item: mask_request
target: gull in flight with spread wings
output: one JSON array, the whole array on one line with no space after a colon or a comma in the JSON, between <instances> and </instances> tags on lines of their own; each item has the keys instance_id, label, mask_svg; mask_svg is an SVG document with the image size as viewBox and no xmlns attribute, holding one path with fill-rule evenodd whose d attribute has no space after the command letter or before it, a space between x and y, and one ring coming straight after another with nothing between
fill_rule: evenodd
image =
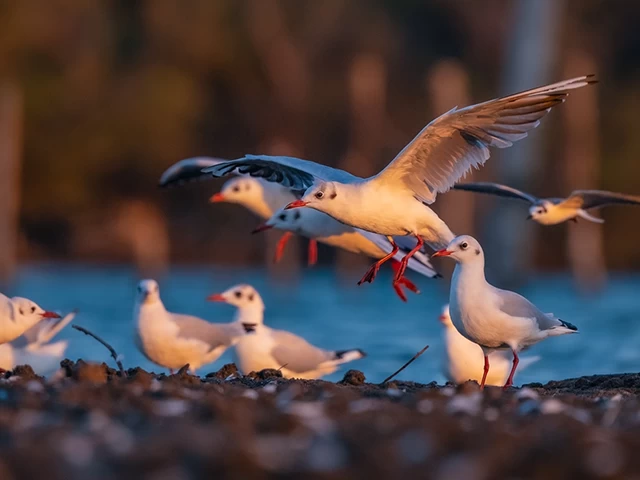
<instances>
[{"instance_id":1,"label":"gull in flight with spread wings","mask_svg":"<svg viewBox=\"0 0 640 480\"><path fill-rule=\"evenodd\" d=\"M543 225L555 225L570 220L577 221L578 217L596 223L604 223L603 219L591 215L588 210L610 205L640 205L640 196L636 196L613 192L597 190L575 190L567 198L540 198L509 186L488 182L456 184L452 189L483 193L525 201L530 203L528 219L531 219Z\"/></svg>"},{"instance_id":2,"label":"gull in flight with spread wings","mask_svg":"<svg viewBox=\"0 0 640 480\"><path fill-rule=\"evenodd\" d=\"M527 135L553 107L563 103L570 91L596 82L590 74L459 109L454 108L431 122L378 174L366 179L355 176L345 171L297 158L251 155L203 169L203 173L209 173L218 177L227 175L235 171L278 183L297 192L302 197L289 204L289 208L308 207L328 214L344 224L387 236L412 235L417 241L415 247L404 257L396 274L396 281L402 277L411 256L422 249L424 242L436 249L445 247L455 236L449 228L428 205L434 202L438 193L446 192L473 167L481 167L490 156L489 147L506 148ZM372 281L379 266L377 261L362 279Z\"/></svg>"}]
</instances>

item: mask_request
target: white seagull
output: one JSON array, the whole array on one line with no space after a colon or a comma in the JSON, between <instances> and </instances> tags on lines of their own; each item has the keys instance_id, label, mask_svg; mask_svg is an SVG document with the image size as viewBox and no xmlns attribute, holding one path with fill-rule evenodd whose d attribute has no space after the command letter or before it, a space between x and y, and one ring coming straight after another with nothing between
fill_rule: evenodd
<instances>
[{"instance_id":1,"label":"white seagull","mask_svg":"<svg viewBox=\"0 0 640 480\"><path fill-rule=\"evenodd\" d=\"M191 371L195 373L197 369L218 359L227 348L235 343L240 336L244 335L244 329L238 321L225 324L214 324L194 316L172 313L166 310L161 299L157 282L153 280L142 280L139 284L134 310L135 336L136 343L141 352L151 361L170 370L179 369L188 364Z\"/></svg>"},{"instance_id":2,"label":"white seagull","mask_svg":"<svg viewBox=\"0 0 640 480\"><path fill-rule=\"evenodd\" d=\"M449 311L449 304L445 305L439 318L444 327L445 352L444 365L445 375L449 381L460 384L470 380L481 382L483 374L482 364L483 360L483 351L478 345L468 340L458 332L452 322ZM501 386L506 382L511 368L511 354L507 351L494 351L489 354L489 361L491 368L486 378L485 385ZM520 358L519 371L538 361L540 356Z\"/></svg>"},{"instance_id":3,"label":"white seagull","mask_svg":"<svg viewBox=\"0 0 640 480\"><path fill-rule=\"evenodd\" d=\"M224 183L220 192L213 194L208 201L212 203L231 203L241 205L263 220L267 220L274 215L276 211L295 200L296 198L290 189L262 179L248 176L240 176L231 179ZM158 184L162 187L171 187L198 180L210 179L210 175L202 176L202 169L208 167L217 165L227 160L211 157L195 157L182 160L168 168L162 175ZM285 247L293 235L291 232L285 232L276 245L275 262L279 262L283 255ZM311 238L308 245L309 257L309 264L313 266L317 257L317 242Z\"/></svg>"},{"instance_id":4,"label":"white seagull","mask_svg":"<svg viewBox=\"0 0 640 480\"><path fill-rule=\"evenodd\" d=\"M506 148L527 135L553 107L563 102L571 90L594 83L592 76L582 76L460 109L455 108L432 121L403 149L389 165L375 176L364 179L344 171L297 158L251 155L203 169L214 176L224 176L235 171L279 183L301 194L301 198L289 204L289 208L306 206L327 213L342 223L371 232L389 236L411 235L417 239L417 244L404 258L396 275L398 281L404 274L408 259L422 248L424 242L435 248L442 248L455 237L449 228L428 205L434 202L437 194L445 192L473 167L478 167L484 164L490 155L489 147ZM372 280L375 275L373 266L369 272Z\"/></svg>"},{"instance_id":5,"label":"white seagull","mask_svg":"<svg viewBox=\"0 0 640 480\"><path fill-rule=\"evenodd\" d=\"M60 318L56 312L46 311L34 302L28 299L20 297L14 297L10 299L0 293L0 345L16 339L43 319Z\"/></svg>"},{"instance_id":6,"label":"white seagull","mask_svg":"<svg viewBox=\"0 0 640 480\"><path fill-rule=\"evenodd\" d=\"M0 369L11 370L20 365L30 365L37 375L46 376L60 368L60 362L64 357L69 341L63 340L55 342L50 342L75 316L76 312L71 312L61 319L46 319L38 323L28 330L21 336L11 342L0 345Z\"/></svg>"},{"instance_id":7,"label":"white seagull","mask_svg":"<svg viewBox=\"0 0 640 480\"><path fill-rule=\"evenodd\" d=\"M484 354L484 369L480 386L484 388L490 365L489 354L496 350L510 349L513 355L513 365L504 387L513 385L513 377L519 362L518 352L548 337L578 332L576 327L555 317L551 314L545 314L525 298L514 292L499 289L486 282L484 271L484 253L478 241L470 236L464 235L454 238L447 247L436 252L433 256L444 256L452 258L457 262L451 282L450 295L450 313L453 324L464 337L480 346Z\"/></svg>"},{"instance_id":8,"label":"white seagull","mask_svg":"<svg viewBox=\"0 0 640 480\"><path fill-rule=\"evenodd\" d=\"M509 186L488 182L474 182L455 185L452 189L490 194L525 201L531 204L527 219L531 219L543 225L555 225L570 220L577 221L578 217L596 223L604 223L603 219L591 215L587 210L610 205L640 205L640 196L636 196L613 192L597 190L575 190L567 198L540 198Z\"/></svg>"},{"instance_id":9,"label":"white seagull","mask_svg":"<svg viewBox=\"0 0 640 480\"><path fill-rule=\"evenodd\" d=\"M270 328L263 324L264 305L260 296L254 288L248 285L237 285L220 294L211 295L208 300L223 302L237 307L235 321L242 323L248 333L237 342L234 349L234 355L237 366L244 374L265 369L279 369L285 378L315 379L333 373L341 364L365 357L365 353L358 349L335 351L324 350L312 345L302 338L290 332Z\"/></svg>"},{"instance_id":10,"label":"white seagull","mask_svg":"<svg viewBox=\"0 0 640 480\"><path fill-rule=\"evenodd\" d=\"M313 209L302 209L288 210L283 208L278 211L269 219L255 229L254 233L273 228L289 231L325 244L357 254L365 255L378 260L379 265L385 262L390 256L393 260L392 267L397 271L402 257L413 248L411 240L404 237L399 237L394 240L401 249L395 249L390 241L385 236L357 229L340 223L328 215ZM407 262L409 268L429 278L440 277L425 253L418 252ZM403 286L416 293L420 292L410 280L403 276L399 282L394 282L393 287L400 299L406 302L407 298L401 287ZM363 278L359 284L367 280Z\"/></svg>"}]
</instances>

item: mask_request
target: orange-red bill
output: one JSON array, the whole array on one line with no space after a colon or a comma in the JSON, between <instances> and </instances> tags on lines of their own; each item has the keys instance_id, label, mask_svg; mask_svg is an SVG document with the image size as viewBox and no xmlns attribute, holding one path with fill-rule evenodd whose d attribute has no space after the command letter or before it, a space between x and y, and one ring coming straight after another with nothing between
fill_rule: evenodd
<instances>
[{"instance_id":1,"label":"orange-red bill","mask_svg":"<svg viewBox=\"0 0 640 480\"><path fill-rule=\"evenodd\" d=\"M220 192L218 192L211 196L209 200L211 204L212 203L218 203L226 201L224 195Z\"/></svg>"},{"instance_id":2,"label":"orange-red bill","mask_svg":"<svg viewBox=\"0 0 640 480\"><path fill-rule=\"evenodd\" d=\"M256 227L251 233L253 234L265 231L270 229L274 227L272 225L268 225L265 223L263 223Z\"/></svg>"},{"instance_id":3,"label":"orange-red bill","mask_svg":"<svg viewBox=\"0 0 640 480\"><path fill-rule=\"evenodd\" d=\"M442 249L432 254L432 258L435 257L448 256L452 254L453 252L446 249Z\"/></svg>"},{"instance_id":4,"label":"orange-red bill","mask_svg":"<svg viewBox=\"0 0 640 480\"><path fill-rule=\"evenodd\" d=\"M303 207L307 205L309 203L301 200L296 200L286 205L284 209L289 209Z\"/></svg>"},{"instance_id":5,"label":"orange-red bill","mask_svg":"<svg viewBox=\"0 0 640 480\"><path fill-rule=\"evenodd\" d=\"M50 311L46 311L40 315L43 318L47 318L60 319L61 317L60 315L54 312Z\"/></svg>"},{"instance_id":6,"label":"orange-red bill","mask_svg":"<svg viewBox=\"0 0 640 480\"><path fill-rule=\"evenodd\" d=\"M226 302L226 301L225 297L221 294L213 294L207 297L208 302L209 301L216 302Z\"/></svg>"}]
</instances>

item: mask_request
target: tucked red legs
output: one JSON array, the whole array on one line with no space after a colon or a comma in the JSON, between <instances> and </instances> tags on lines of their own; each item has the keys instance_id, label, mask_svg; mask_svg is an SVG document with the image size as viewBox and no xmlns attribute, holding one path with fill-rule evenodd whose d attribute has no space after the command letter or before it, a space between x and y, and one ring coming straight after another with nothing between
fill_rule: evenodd
<instances>
[{"instance_id":1,"label":"tucked red legs","mask_svg":"<svg viewBox=\"0 0 640 480\"><path fill-rule=\"evenodd\" d=\"M394 279L394 284L401 283L401 279L402 279L406 270L409 259L416 253L421 249L424 244L424 242L421 237L416 235L417 243L415 247L402 258L399 268Z\"/></svg>"},{"instance_id":2,"label":"tucked red legs","mask_svg":"<svg viewBox=\"0 0 640 480\"><path fill-rule=\"evenodd\" d=\"M407 302L407 298L401 287L404 286L409 290L417 294L420 292L416 285L407 278L403 276L398 283L394 282L392 286L398 296L402 301ZM396 274L400 266L400 262L392 258L391 263L392 268Z\"/></svg>"},{"instance_id":3,"label":"tucked red legs","mask_svg":"<svg viewBox=\"0 0 640 480\"><path fill-rule=\"evenodd\" d=\"M489 362L488 355L484 354L484 368L483 375L480 386L481 389L484 389L486 378L489 371L489 366L490 368Z\"/></svg>"},{"instance_id":4,"label":"tucked red legs","mask_svg":"<svg viewBox=\"0 0 640 480\"><path fill-rule=\"evenodd\" d=\"M360 285L365 282L371 283L375 278L378 272L381 265L392 258L399 250L399 248L393 240L392 238L389 238L393 248L391 252L374 263L369 269L358 283Z\"/></svg>"},{"instance_id":5,"label":"tucked red legs","mask_svg":"<svg viewBox=\"0 0 640 480\"><path fill-rule=\"evenodd\" d=\"M310 239L308 245L308 265L311 266L315 265L317 263L318 253L317 241L313 239Z\"/></svg>"},{"instance_id":6,"label":"tucked red legs","mask_svg":"<svg viewBox=\"0 0 640 480\"><path fill-rule=\"evenodd\" d=\"M279 240L277 244L274 259L274 263L278 263L281 259L283 255L286 245L294 233L290 232L285 232Z\"/></svg>"},{"instance_id":7,"label":"tucked red legs","mask_svg":"<svg viewBox=\"0 0 640 480\"><path fill-rule=\"evenodd\" d=\"M506 383L505 384L503 388L505 389L512 386L513 384L513 378L517 367L519 363L519 359L517 354L515 350L512 350L513 354L513 363L512 368Z\"/></svg>"}]
</instances>

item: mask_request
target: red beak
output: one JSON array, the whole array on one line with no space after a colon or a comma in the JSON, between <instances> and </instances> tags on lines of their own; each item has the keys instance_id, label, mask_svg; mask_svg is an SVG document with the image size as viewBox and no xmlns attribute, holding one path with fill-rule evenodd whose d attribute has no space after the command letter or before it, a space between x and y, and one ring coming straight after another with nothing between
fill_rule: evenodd
<instances>
[{"instance_id":1,"label":"red beak","mask_svg":"<svg viewBox=\"0 0 640 480\"><path fill-rule=\"evenodd\" d=\"M435 252L436 253L433 253L431 257L433 258L435 257L448 256L455 252L449 251L445 248Z\"/></svg>"},{"instance_id":2,"label":"red beak","mask_svg":"<svg viewBox=\"0 0 640 480\"><path fill-rule=\"evenodd\" d=\"M40 315L43 318L49 318L58 319L62 318L61 316L54 312L50 311L46 311Z\"/></svg>"},{"instance_id":3,"label":"red beak","mask_svg":"<svg viewBox=\"0 0 640 480\"><path fill-rule=\"evenodd\" d=\"M226 302L226 301L225 297L221 294L213 294L207 297L208 302L209 301L216 302Z\"/></svg>"},{"instance_id":4,"label":"red beak","mask_svg":"<svg viewBox=\"0 0 640 480\"><path fill-rule=\"evenodd\" d=\"M301 200L295 200L284 207L285 210L295 208L303 207L307 205L309 203Z\"/></svg>"},{"instance_id":5,"label":"red beak","mask_svg":"<svg viewBox=\"0 0 640 480\"><path fill-rule=\"evenodd\" d=\"M439 316L439 320L443 323L447 320L446 314L445 316L444 314Z\"/></svg>"},{"instance_id":6,"label":"red beak","mask_svg":"<svg viewBox=\"0 0 640 480\"><path fill-rule=\"evenodd\" d=\"M255 228L251 233L254 234L268 230L272 228L273 228L273 226L263 223Z\"/></svg>"},{"instance_id":7,"label":"red beak","mask_svg":"<svg viewBox=\"0 0 640 480\"><path fill-rule=\"evenodd\" d=\"M220 192L218 192L210 197L209 201L211 202L209 203L218 203L226 201L224 195Z\"/></svg>"}]
</instances>

